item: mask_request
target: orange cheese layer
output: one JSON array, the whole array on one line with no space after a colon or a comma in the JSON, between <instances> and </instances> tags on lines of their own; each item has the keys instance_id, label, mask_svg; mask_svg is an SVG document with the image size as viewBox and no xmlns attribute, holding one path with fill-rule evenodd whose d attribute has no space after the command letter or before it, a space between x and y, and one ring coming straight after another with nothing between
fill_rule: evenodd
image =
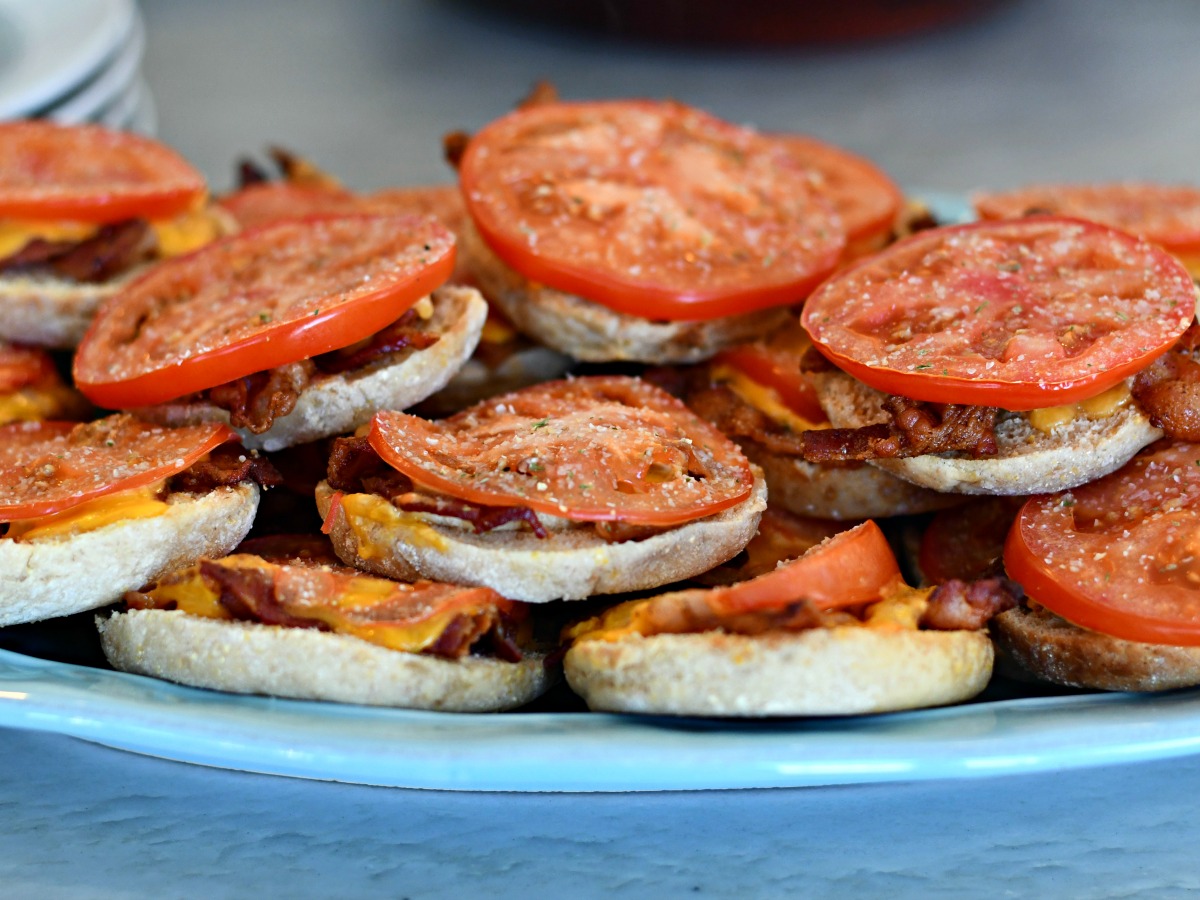
<instances>
[{"instance_id":1,"label":"orange cheese layer","mask_svg":"<svg viewBox=\"0 0 1200 900\"><path fill-rule=\"evenodd\" d=\"M165 482L159 482L152 485L103 496L63 511L42 517L20 520L9 523L7 538L24 542L88 532L127 520L153 518L166 512L170 506L159 497Z\"/></svg>"},{"instance_id":2,"label":"orange cheese layer","mask_svg":"<svg viewBox=\"0 0 1200 900\"><path fill-rule=\"evenodd\" d=\"M814 423L795 412L783 402L777 391L756 381L735 367L724 364L717 364L712 369L713 380L725 385L744 402L759 410L775 422L796 433L811 430L832 428L830 422Z\"/></svg>"},{"instance_id":3,"label":"orange cheese layer","mask_svg":"<svg viewBox=\"0 0 1200 900\"><path fill-rule=\"evenodd\" d=\"M887 595L877 602L867 605L858 616L846 612L830 613L831 622L839 626L855 626L886 630L916 630L927 607L932 588L915 589L899 582ZM572 641L589 640L617 641L636 635L647 637L661 632L653 627L647 614L655 598L647 598L621 603L599 615L569 627L564 635Z\"/></svg>"},{"instance_id":4,"label":"orange cheese layer","mask_svg":"<svg viewBox=\"0 0 1200 900\"><path fill-rule=\"evenodd\" d=\"M150 223L155 232L160 256L169 257L190 252L210 242L225 232L220 221L205 209L197 209L168 220L154 221ZM0 219L0 259L20 251L31 240L39 238L49 241L80 241L91 237L100 227L94 223L67 221L40 221Z\"/></svg>"},{"instance_id":5,"label":"orange cheese layer","mask_svg":"<svg viewBox=\"0 0 1200 900\"><path fill-rule=\"evenodd\" d=\"M32 386L20 389L11 393L0 395L0 424L22 421L33 421L59 417L63 410L69 410L79 405L81 399L70 389L63 385L51 385L49 386Z\"/></svg>"},{"instance_id":6,"label":"orange cheese layer","mask_svg":"<svg viewBox=\"0 0 1200 900\"><path fill-rule=\"evenodd\" d=\"M481 590L482 599L435 610L425 617L400 621L366 621L366 615L373 609L395 602L399 591L412 590L412 586L366 575L330 578L328 584L334 589L320 596L308 596L303 603L285 598L276 598L287 613L299 617L318 620L326 625L335 633L345 634L398 651L418 653L434 644L457 617L490 611L494 605L485 598L495 595ZM196 616L228 620L233 618L219 599L219 595L201 574L198 564L182 570L165 579L143 596L153 608L172 608ZM256 569L274 574L284 568L253 555L236 554L220 559L219 565L236 569Z\"/></svg>"},{"instance_id":7,"label":"orange cheese layer","mask_svg":"<svg viewBox=\"0 0 1200 900\"><path fill-rule=\"evenodd\" d=\"M1114 415L1131 401L1131 394L1129 386L1125 381L1098 395L1075 404L1035 409L1026 413L1032 427L1044 433L1050 433L1056 428L1068 425L1081 416L1092 418L1106 418Z\"/></svg>"}]
</instances>

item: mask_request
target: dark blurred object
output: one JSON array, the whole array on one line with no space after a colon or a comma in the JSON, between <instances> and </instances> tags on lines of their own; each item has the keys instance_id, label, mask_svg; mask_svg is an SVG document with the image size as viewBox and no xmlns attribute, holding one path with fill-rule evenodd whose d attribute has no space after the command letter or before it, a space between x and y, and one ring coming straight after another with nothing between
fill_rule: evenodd
<instances>
[{"instance_id":1,"label":"dark blurred object","mask_svg":"<svg viewBox=\"0 0 1200 900\"><path fill-rule=\"evenodd\" d=\"M978 15L999 5L1004 0L842 0L836 3L812 3L778 0L565 0L468 0L471 5L537 22L611 33L616 36L663 42L720 45L758 45L837 44L906 36Z\"/></svg>"}]
</instances>

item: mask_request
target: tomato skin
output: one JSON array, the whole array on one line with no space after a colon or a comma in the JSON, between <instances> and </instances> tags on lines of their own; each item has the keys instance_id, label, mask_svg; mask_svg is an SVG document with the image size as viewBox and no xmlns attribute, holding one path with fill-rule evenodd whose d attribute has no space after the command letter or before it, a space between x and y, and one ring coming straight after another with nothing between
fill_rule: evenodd
<instances>
[{"instance_id":1,"label":"tomato skin","mask_svg":"<svg viewBox=\"0 0 1200 900\"><path fill-rule=\"evenodd\" d=\"M1031 498L1022 508L1005 542L1004 561L1008 575L1021 584L1030 598L1078 626L1130 641L1200 647L1200 563L1196 535L1200 533L1200 445L1162 440L1146 449L1120 470L1073 491Z\"/></svg>"},{"instance_id":2,"label":"tomato skin","mask_svg":"<svg viewBox=\"0 0 1200 900\"><path fill-rule=\"evenodd\" d=\"M886 240L895 224L904 200L902 191L888 175L871 161L842 148L805 135L775 134L775 138L781 141L790 153L800 164L812 167L820 174L824 190L841 218L847 234L848 252L857 246L864 247Z\"/></svg>"},{"instance_id":3,"label":"tomato skin","mask_svg":"<svg viewBox=\"0 0 1200 900\"><path fill-rule=\"evenodd\" d=\"M73 373L79 389L98 406L127 408L158 403L354 343L396 320L411 305L447 280L455 267L455 238L433 219L389 216L347 216L275 222L210 244L191 254L162 262L104 305L94 319L76 354Z\"/></svg>"},{"instance_id":4,"label":"tomato skin","mask_svg":"<svg viewBox=\"0 0 1200 900\"><path fill-rule=\"evenodd\" d=\"M739 370L756 382L773 390L788 408L804 419L815 424L826 423L828 419L817 398L816 391L800 372L798 359L759 344L748 344L729 348L718 353L711 361L711 365L726 364Z\"/></svg>"},{"instance_id":5,"label":"tomato skin","mask_svg":"<svg viewBox=\"0 0 1200 900\"><path fill-rule=\"evenodd\" d=\"M174 429L144 424L127 415L117 415L87 423L41 422L17 423L0 428L0 521L6 522L43 516L69 509L95 498L148 485L185 470L214 448L238 436L227 426L215 423Z\"/></svg>"},{"instance_id":6,"label":"tomato skin","mask_svg":"<svg viewBox=\"0 0 1200 900\"><path fill-rule=\"evenodd\" d=\"M57 372L53 360L44 349L11 344L0 340L0 393L12 392L25 387L47 383L57 383L58 379Z\"/></svg>"},{"instance_id":7,"label":"tomato skin","mask_svg":"<svg viewBox=\"0 0 1200 900\"><path fill-rule=\"evenodd\" d=\"M781 142L676 103L612 101L588 103L550 103L520 109L484 127L469 143L459 169L467 209L482 237L501 260L531 281L573 294L626 314L657 320L705 320L800 302L838 263L846 239L831 205L816 190L810 172L790 158Z\"/></svg>"},{"instance_id":8,"label":"tomato skin","mask_svg":"<svg viewBox=\"0 0 1200 900\"><path fill-rule=\"evenodd\" d=\"M66 220L106 223L132 218L165 219L186 211L202 200L206 190L203 177L177 153L159 142L131 133L114 131L95 125L62 126L43 121L21 121L0 124L0 216L28 220Z\"/></svg>"},{"instance_id":9,"label":"tomato skin","mask_svg":"<svg viewBox=\"0 0 1200 900\"><path fill-rule=\"evenodd\" d=\"M492 506L521 506L574 521L607 521L670 526L709 516L743 502L751 494L755 476L737 446L671 395L635 378L600 376L545 383L479 403L445 420L431 422L398 412L380 411L372 421L369 442L383 460L421 486L467 502Z\"/></svg>"},{"instance_id":10,"label":"tomato skin","mask_svg":"<svg viewBox=\"0 0 1200 900\"><path fill-rule=\"evenodd\" d=\"M1166 352L1194 318L1196 301L1192 280L1181 264L1159 248L1103 225L1053 217L1031 217L1019 220L979 223L922 231L853 266L826 282L807 302L800 318L817 348L838 367L878 390L929 402L973 404L1018 411L1077 402L1113 387Z\"/></svg>"},{"instance_id":11,"label":"tomato skin","mask_svg":"<svg viewBox=\"0 0 1200 900\"><path fill-rule=\"evenodd\" d=\"M895 556L880 528L872 519L857 526L836 534L795 560L782 564L772 572L725 588L713 589L708 602L713 611L721 615L736 615L760 610L777 609L805 599L821 609L831 610L879 600L885 589L903 580Z\"/></svg>"},{"instance_id":12,"label":"tomato skin","mask_svg":"<svg viewBox=\"0 0 1200 900\"><path fill-rule=\"evenodd\" d=\"M920 545L917 564L926 583L936 584L954 579L973 580L985 577L994 563L1001 558L1007 534L1023 501L1012 497L973 497L963 504L936 513L924 532Z\"/></svg>"},{"instance_id":13,"label":"tomato skin","mask_svg":"<svg viewBox=\"0 0 1200 900\"><path fill-rule=\"evenodd\" d=\"M1194 186L1125 182L1127 183L1033 185L1002 192L982 193L971 199L980 218L992 220L1023 217L1030 210L1093 221L1137 235L1160 245L1173 253L1190 254L1200 253L1200 189Z\"/></svg>"}]
</instances>

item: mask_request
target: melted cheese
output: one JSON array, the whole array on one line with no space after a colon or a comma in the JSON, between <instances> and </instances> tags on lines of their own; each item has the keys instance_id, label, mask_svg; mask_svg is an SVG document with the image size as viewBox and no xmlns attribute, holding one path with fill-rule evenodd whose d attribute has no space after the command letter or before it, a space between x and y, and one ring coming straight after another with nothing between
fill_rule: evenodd
<instances>
[{"instance_id":1,"label":"melted cheese","mask_svg":"<svg viewBox=\"0 0 1200 900\"><path fill-rule=\"evenodd\" d=\"M934 588L912 588L900 581L882 599L865 607L860 619L843 611L831 615L831 623L837 626L862 627L880 630L918 630L920 620L928 605L928 599ZM625 601L605 611L599 615L570 626L564 632L564 637L572 641L597 640L613 642L637 635L648 637L660 632L654 629L642 613L648 609L653 598Z\"/></svg>"},{"instance_id":2,"label":"melted cheese","mask_svg":"<svg viewBox=\"0 0 1200 900\"><path fill-rule=\"evenodd\" d=\"M221 236L225 230L223 223L205 208L187 212L169 220L154 221L150 223L155 233L160 257L169 257L191 252ZM84 240L95 234L100 226L95 223L72 221L44 221L0 219L0 259L9 256L19 251L34 239L75 242Z\"/></svg>"},{"instance_id":3,"label":"melted cheese","mask_svg":"<svg viewBox=\"0 0 1200 900\"><path fill-rule=\"evenodd\" d=\"M106 495L54 514L10 523L7 537L19 541L26 541L84 533L126 520L152 518L165 513L169 507L167 503L157 498L164 482L159 482L153 485Z\"/></svg>"},{"instance_id":4,"label":"melted cheese","mask_svg":"<svg viewBox=\"0 0 1200 900\"><path fill-rule=\"evenodd\" d=\"M505 344L515 340L518 335L515 329L493 316L488 316L483 326L480 340L487 343L496 345Z\"/></svg>"},{"instance_id":5,"label":"melted cheese","mask_svg":"<svg viewBox=\"0 0 1200 900\"><path fill-rule=\"evenodd\" d=\"M0 396L0 424L22 421L32 421L58 417L64 409L68 409L79 404L78 397L67 387L60 385L48 387L30 387Z\"/></svg>"},{"instance_id":6,"label":"melted cheese","mask_svg":"<svg viewBox=\"0 0 1200 900\"><path fill-rule=\"evenodd\" d=\"M786 427L794 432L799 432L832 427L829 423L814 423L795 412L782 401L775 390L754 380L739 370L729 365L717 364L712 368L712 375L715 380L725 385L746 403L756 408L777 423Z\"/></svg>"},{"instance_id":7,"label":"melted cheese","mask_svg":"<svg viewBox=\"0 0 1200 900\"><path fill-rule=\"evenodd\" d=\"M1127 383L1123 382L1096 396L1075 404L1030 410L1027 414L1031 426L1044 433L1050 433L1056 428L1068 425L1081 415L1091 418L1106 418L1113 415L1130 402L1131 394Z\"/></svg>"},{"instance_id":8,"label":"melted cheese","mask_svg":"<svg viewBox=\"0 0 1200 900\"><path fill-rule=\"evenodd\" d=\"M394 596L398 584L385 579L362 575L343 580L337 593L304 603L282 602L284 609L292 615L322 621L335 633L346 634L401 652L419 652L436 643L456 616L474 612L481 608L457 608L434 614L425 619L403 623L382 622L368 623L350 619L342 610L368 610ZM219 595L202 576L198 564L173 574L144 595L153 608L171 608L199 617L229 620L233 617L219 599ZM220 565L238 569L256 569L272 573L280 568L257 557L246 555L234 555L220 560Z\"/></svg>"},{"instance_id":9,"label":"melted cheese","mask_svg":"<svg viewBox=\"0 0 1200 900\"><path fill-rule=\"evenodd\" d=\"M376 530L385 536L401 527L405 527L408 543L445 552L449 543L418 514L404 513L386 500L374 494L347 494L342 496L341 503L348 524L356 539L358 557L365 560L387 557L392 552L389 543L377 543L371 535Z\"/></svg>"}]
</instances>

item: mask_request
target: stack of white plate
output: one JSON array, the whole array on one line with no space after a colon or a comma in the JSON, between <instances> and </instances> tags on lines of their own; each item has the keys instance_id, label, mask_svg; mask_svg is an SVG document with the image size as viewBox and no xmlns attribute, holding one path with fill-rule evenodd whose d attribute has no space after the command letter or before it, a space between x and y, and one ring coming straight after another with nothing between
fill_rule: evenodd
<instances>
[{"instance_id":1,"label":"stack of white plate","mask_svg":"<svg viewBox=\"0 0 1200 900\"><path fill-rule=\"evenodd\" d=\"M144 26L135 0L0 0L0 119L43 118L70 124L93 122L149 134L156 129L154 102L140 72L146 40Z\"/></svg>"}]
</instances>

